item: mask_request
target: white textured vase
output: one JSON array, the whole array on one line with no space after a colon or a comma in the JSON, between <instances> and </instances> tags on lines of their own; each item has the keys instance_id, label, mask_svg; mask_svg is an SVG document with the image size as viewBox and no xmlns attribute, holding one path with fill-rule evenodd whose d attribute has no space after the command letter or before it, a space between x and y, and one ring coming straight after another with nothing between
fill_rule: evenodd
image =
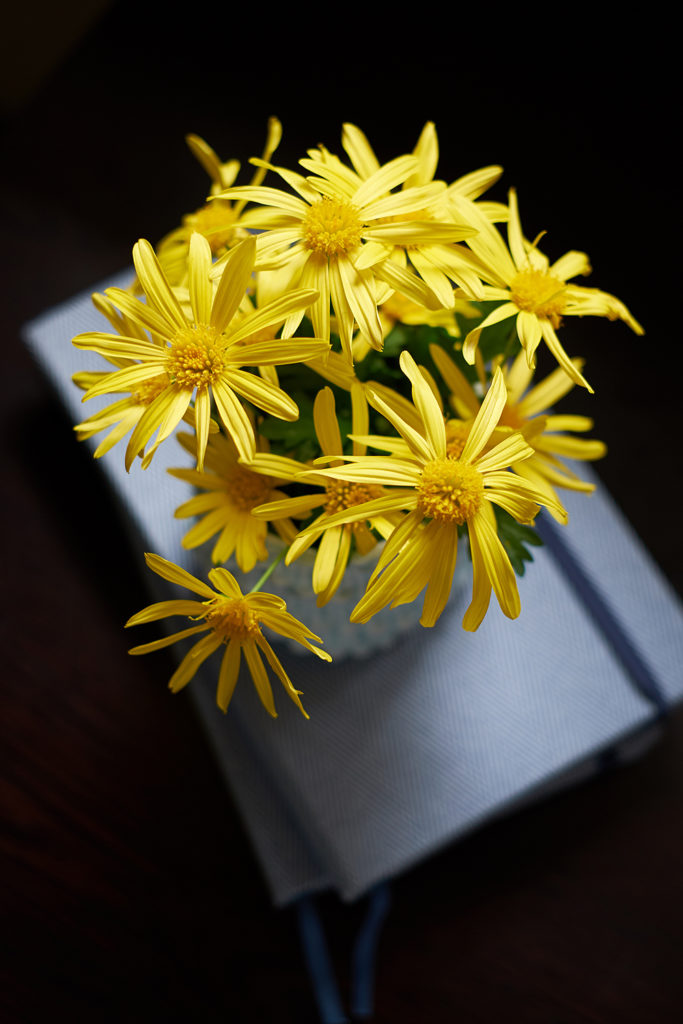
<instances>
[{"instance_id":1,"label":"white textured vase","mask_svg":"<svg viewBox=\"0 0 683 1024\"><path fill-rule=\"evenodd\" d=\"M311 548L289 565L279 563L263 587L264 592L272 592L286 601L288 611L322 639L324 648L337 660L344 658L364 658L390 648L399 636L410 630L418 629L423 596L411 603L383 609L364 624L350 622L351 612L363 595L382 548L378 546L366 555L351 557L341 583L333 598L324 607L318 607L312 585L312 574L316 551ZM267 564L261 561L251 573L243 574L232 559L225 565L236 577L244 593L256 584ZM451 591L451 598L463 588L471 577L471 569L465 552L461 548ZM300 644L277 637L277 641L299 656L312 657ZM270 557L274 557L282 551L282 542L278 537L269 535L266 541Z\"/></svg>"}]
</instances>

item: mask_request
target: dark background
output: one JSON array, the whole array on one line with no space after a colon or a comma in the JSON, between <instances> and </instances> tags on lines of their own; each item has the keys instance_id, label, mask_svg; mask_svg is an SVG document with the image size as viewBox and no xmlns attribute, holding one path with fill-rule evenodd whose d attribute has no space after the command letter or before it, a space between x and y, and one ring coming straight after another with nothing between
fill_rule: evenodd
<instances>
[{"instance_id":1,"label":"dark background","mask_svg":"<svg viewBox=\"0 0 683 1024\"><path fill-rule=\"evenodd\" d=\"M679 397L680 222L676 74L666 30L646 21L600 29L590 9L522 15L518 9L463 19L456 8L358 9L295 6L275 14L257 6L227 13L206 5L167 9L102 1L88 5L38 3L14 12L5 30L1 58L4 365L1 438L4 476L3 701L3 870L6 941L0 1007L6 1021L41 1021L50 1016L78 1021L313 1021L315 1017L290 911L274 912L238 817L225 794L185 694L171 700L166 690L171 658L128 659L121 623L142 603L141 553L127 545L99 477L19 339L20 326L41 311L125 267L138 236L155 241L204 198L207 180L184 146L188 130L204 136L226 160L260 154L268 115L280 116L285 134L275 162L290 166L318 141L337 151L343 120L363 127L382 161L412 149L426 119L436 121L441 145L440 175L450 180L487 163L501 163L507 173L491 195L502 200L514 184L528 236L547 230L544 247L553 259L572 247L588 251L595 270L588 283L619 295L646 328L645 338L598 318L567 325L562 337L570 354L584 355L595 396L575 392L563 408L592 416L611 453L598 472L672 583L681 591ZM378 1022L666 1022L680 1019L683 722L676 712L662 742L641 761L485 829L398 880L378 966ZM341 908L332 897L322 901L341 981L360 908Z\"/></svg>"}]
</instances>

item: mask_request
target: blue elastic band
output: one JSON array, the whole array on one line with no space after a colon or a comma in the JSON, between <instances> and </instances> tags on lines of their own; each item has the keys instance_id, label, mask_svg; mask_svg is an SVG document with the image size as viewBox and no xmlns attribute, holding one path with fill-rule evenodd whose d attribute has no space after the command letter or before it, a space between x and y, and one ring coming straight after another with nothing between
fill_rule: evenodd
<instances>
[{"instance_id":1,"label":"blue elastic band","mask_svg":"<svg viewBox=\"0 0 683 1024\"><path fill-rule=\"evenodd\" d=\"M344 1013L340 996L330 959L321 922L315 904L310 896L302 896L297 902L299 931L306 963L313 987L321 1024L348 1024L348 1018Z\"/></svg>"},{"instance_id":2,"label":"blue elastic band","mask_svg":"<svg viewBox=\"0 0 683 1024\"><path fill-rule=\"evenodd\" d=\"M591 615L625 668L638 692L654 706L657 712L656 719L664 718L668 711L667 702L653 674L633 644L602 596L588 577L561 536L560 528L543 512L536 521L536 527L539 535L553 555L567 578L583 601Z\"/></svg>"},{"instance_id":3,"label":"blue elastic band","mask_svg":"<svg viewBox=\"0 0 683 1024\"><path fill-rule=\"evenodd\" d=\"M303 896L297 902L299 930L306 963L313 987L321 1024L348 1024L349 1018L345 1015L326 944L323 928L313 899L309 896ZM355 1019L368 1020L372 1017L374 1006L374 972L376 951L380 930L390 905L389 885L384 881L369 891L369 903L365 918L357 936L352 955L352 991L351 1000L352 1012Z\"/></svg>"},{"instance_id":4,"label":"blue elastic band","mask_svg":"<svg viewBox=\"0 0 683 1024\"><path fill-rule=\"evenodd\" d=\"M369 892L369 904L365 919L357 936L352 955L352 978L351 1009L355 1017L361 1019L371 1019L374 1009L374 980L376 951L381 927L390 907L390 892L388 883L382 881Z\"/></svg>"}]
</instances>

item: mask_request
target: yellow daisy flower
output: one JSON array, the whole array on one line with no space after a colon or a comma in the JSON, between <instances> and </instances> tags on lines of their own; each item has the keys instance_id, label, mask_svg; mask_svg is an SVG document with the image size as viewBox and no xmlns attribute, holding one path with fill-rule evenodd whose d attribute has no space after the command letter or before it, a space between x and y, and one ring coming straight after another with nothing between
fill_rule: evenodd
<instances>
[{"instance_id":1,"label":"yellow daisy flower","mask_svg":"<svg viewBox=\"0 0 683 1024\"><path fill-rule=\"evenodd\" d=\"M359 483L373 482L389 489L386 495L332 515L327 522L329 528L376 515L408 512L388 539L365 593L351 615L352 622L366 622L383 607L412 602L426 586L421 625L434 626L448 599L456 563L459 527L467 525L473 564L473 599L462 621L465 630L476 630L486 614L492 587L504 614L513 619L519 614L520 604L514 571L497 533L492 503L499 505L520 522L531 523L546 498L532 485L507 469L534 454L519 432L507 437L488 451L484 450L504 408L507 394L502 373L497 369L491 388L472 424L463 450L458 459L448 455L446 431L442 410L432 390L407 350L400 357L401 368L412 384L414 404L422 422L422 432L415 430L376 394L369 393L371 403L390 421L410 450L410 456L403 455L388 441L387 450L396 452L388 457L347 457L348 465L318 472Z\"/></svg>"},{"instance_id":2,"label":"yellow daisy flower","mask_svg":"<svg viewBox=\"0 0 683 1024\"><path fill-rule=\"evenodd\" d=\"M266 543L268 523L252 516L252 508L287 496L278 487L278 481L238 462L238 453L232 441L220 433L209 438L205 456L204 471L182 468L173 468L168 471L171 475L188 483L201 492L178 507L175 512L175 518L200 517L198 522L183 537L182 544L185 549L196 548L218 534L211 555L212 561L217 564L225 563L234 554L240 570L245 573L251 572L258 561L268 558ZM288 518L273 520L273 527L285 543L289 545L296 536L298 530ZM190 454L196 455L196 439L191 435L180 435L177 439ZM259 437L256 444L262 451L267 443Z\"/></svg>"},{"instance_id":3,"label":"yellow daisy flower","mask_svg":"<svg viewBox=\"0 0 683 1024\"><path fill-rule=\"evenodd\" d=\"M301 482L301 474L305 472L305 483L315 485L316 491L293 497L287 497L255 507L252 515L265 521L275 521L284 516L301 517L322 506L323 511L310 525L308 529L291 543L284 562L290 564L320 539L313 567L312 583L318 606L323 606L331 599L342 581L352 550L352 541L360 555L368 553L377 544L374 529L387 538L395 526L397 517L378 515L337 526L326 527L333 512L359 505L383 494L383 488L371 483L355 484L310 470L310 466L274 455L256 457L254 464L263 472L269 472ZM326 386L317 394L314 406L314 424L323 457L334 466L343 466L343 446L336 413L333 391ZM368 412L363 390L358 383L351 388L353 433L366 434L368 427ZM366 450L363 442L353 441L354 455L363 456Z\"/></svg>"},{"instance_id":4,"label":"yellow daisy flower","mask_svg":"<svg viewBox=\"0 0 683 1024\"><path fill-rule=\"evenodd\" d=\"M574 383L593 390L566 353L556 333L563 317L593 315L622 320L637 334L644 334L643 329L620 300L605 292L568 283L569 278L590 273L590 265L586 253L569 251L552 264L535 243L528 243L522 233L515 190L509 192L508 248L497 231L476 208L461 197L450 197L454 207L462 212L464 203L479 231L468 243L480 261L490 285L485 286L483 297L489 300L501 300L503 304L491 312L478 327L468 333L463 344L463 356L472 365L481 333L486 327L510 318L516 318L516 330L530 366L534 366L536 349L542 338L558 363Z\"/></svg>"},{"instance_id":5,"label":"yellow daisy flower","mask_svg":"<svg viewBox=\"0 0 683 1024\"><path fill-rule=\"evenodd\" d=\"M593 428L593 420L584 416L548 413L548 409L570 392L574 384L560 367L530 389L534 371L528 365L525 354L522 350L512 363L501 367L507 391L507 399L499 420L499 427L492 436L492 441L501 439L505 431L520 431L534 452L532 456L515 467L515 472L525 477L550 499L549 511L559 522L566 523L567 518L554 487L590 493L595 490L595 485L581 479L562 462L562 457L585 462L604 458L607 448L600 440L571 437L566 431L581 433ZM482 401L450 356L439 346L430 346L430 353L451 394L451 404L461 419L447 422L446 429L454 435L460 429L463 446L467 424L477 415ZM583 366L583 360L572 359L577 371Z\"/></svg>"},{"instance_id":6,"label":"yellow daisy flower","mask_svg":"<svg viewBox=\"0 0 683 1024\"><path fill-rule=\"evenodd\" d=\"M316 293L306 289L294 291L245 316L236 315L254 268L254 239L246 239L231 250L214 293L210 278L212 262L209 244L201 235L193 234L189 254L189 291L192 316L188 317L162 271L151 245L142 239L133 249L133 259L146 296L146 304L118 290L112 300L136 323L151 333L153 340L99 333L81 334L72 340L76 347L95 351L107 357L135 360L134 364L115 371L87 389L84 399L113 392L133 392L162 378L166 383L138 421L126 448L126 469L158 430L154 448L166 439L184 417L193 399L197 436L197 466L202 470L211 422L211 397L215 403L218 415L242 457L249 461L256 451L253 427L240 397L277 418L296 420L299 408L286 393L272 383L242 368L308 361L326 353L330 343L317 338L292 338L242 344L261 330L283 322L291 313L304 309L315 299Z\"/></svg>"},{"instance_id":7,"label":"yellow daisy flower","mask_svg":"<svg viewBox=\"0 0 683 1024\"><path fill-rule=\"evenodd\" d=\"M283 168L268 166L282 177L297 195L273 188L233 187L220 194L223 198L249 200L270 209L267 219L256 209L254 225L263 228L257 239L257 270L276 272L278 288L297 286L313 288L319 293L309 310L316 336L330 338L330 303L334 312L343 349L350 361L354 323L373 348L382 349L382 330L377 306L396 290L419 303L436 308L441 303L415 274L388 258L393 245L429 244L461 237L461 230L450 217L448 224L419 220L421 210L444 187L442 182L391 191L417 170L417 158L405 155L382 166L365 179L339 161L301 160L301 164L315 172L307 178ZM295 332L304 312L293 314L283 329L284 336ZM368 266L362 257L368 243L380 243L381 251L375 250ZM244 225L252 223L250 211L243 216Z\"/></svg>"},{"instance_id":8,"label":"yellow daisy flower","mask_svg":"<svg viewBox=\"0 0 683 1024\"><path fill-rule=\"evenodd\" d=\"M488 167L472 173L448 186L439 181L440 188L419 211L395 214L384 220L391 230L385 237L367 240L356 266L365 267L388 257L399 266L414 270L445 308L452 309L454 301L452 281L475 294L481 287L472 253L455 243L471 236L476 231L467 219L454 215L447 199L452 192L464 195L473 200L497 180L502 172L501 167ZM434 123L428 122L424 127L413 154L417 162L416 169L402 184L402 190L433 186L438 160L438 141ZM353 124L344 124L342 135L342 144L360 180L367 180L380 169L380 164L364 133ZM348 170L338 158L321 146L316 150L309 151L309 160L300 161L308 170L317 171L316 163L333 164L341 174ZM423 237L412 237L408 243L401 238L401 223L411 220L415 232L418 220L422 224ZM501 211L497 216L507 218L507 208L500 204L488 204L486 212ZM425 232L425 226L429 224L440 225L441 237ZM452 230L447 234L444 226L449 224Z\"/></svg>"},{"instance_id":9,"label":"yellow daisy flower","mask_svg":"<svg viewBox=\"0 0 683 1024\"><path fill-rule=\"evenodd\" d=\"M247 233L239 221L245 202L232 204L229 200L206 201L199 209L182 217L182 224L164 237L157 247L158 259L169 281L173 284L181 284L185 278L190 240L193 233L197 232L206 238L215 257L223 255L229 246L246 237ZM211 194L216 195L233 184L240 169L240 163L236 160L222 162L212 148L199 136L190 133L186 138L187 145L211 179ZM268 122L267 138L262 157L264 161L270 160L281 140L282 128L277 118L271 117ZM249 185L257 186L262 182L266 172L266 168L258 167L252 177Z\"/></svg>"},{"instance_id":10,"label":"yellow daisy flower","mask_svg":"<svg viewBox=\"0 0 683 1024\"><path fill-rule=\"evenodd\" d=\"M391 250L391 258L403 266L410 265L445 307L452 310L454 301L452 281L466 290L472 297L481 298L480 268L477 260L469 249L454 243L472 236L476 230L467 216L467 206L456 213L449 201L452 196L461 196L473 202L500 178L503 169L499 166L488 166L466 174L447 186L416 215L419 220L430 222L450 223L461 228L459 238L419 240L407 244L395 241ZM415 172L403 183L402 188L423 187L434 182L439 156L438 136L433 122L427 122L412 153L418 162ZM380 165L374 152L363 132L351 123L343 126L342 144L358 174L364 179L374 173ZM508 210L504 203L480 201L477 205L480 213L491 221L507 220ZM389 240L371 242L361 256L361 263L373 260L373 250L380 253L382 245L388 252ZM398 215L393 221L402 221L406 215ZM329 158L321 146L320 151Z\"/></svg>"},{"instance_id":11,"label":"yellow daisy flower","mask_svg":"<svg viewBox=\"0 0 683 1024\"><path fill-rule=\"evenodd\" d=\"M130 618L127 627L178 615L186 616L196 624L158 640L131 648L130 654L139 655L158 650L191 636L206 633L187 653L169 681L169 688L176 693L190 682L203 662L224 644L225 648L221 663L216 696L218 707L226 712L237 682L243 653L258 695L271 717L277 717L271 686L261 656L265 655L267 663L282 683L288 695L308 719L299 698L300 692L296 690L262 631L263 626L277 634L294 640L325 661L332 661L329 654L310 642L323 642L286 610L286 603L276 595L253 592L243 595L233 575L221 567L210 570L209 577L213 589L183 569L155 554L145 554L147 565L159 576L198 595L202 599L166 600L149 606Z\"/></svg>"}]
</instances>

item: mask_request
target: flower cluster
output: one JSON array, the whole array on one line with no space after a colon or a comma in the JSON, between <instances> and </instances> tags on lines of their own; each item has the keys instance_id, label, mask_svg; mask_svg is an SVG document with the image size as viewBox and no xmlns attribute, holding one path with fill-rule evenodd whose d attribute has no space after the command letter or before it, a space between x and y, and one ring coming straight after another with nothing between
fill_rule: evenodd
<instances>
[{"instance_id":1,"label":"flower cluster","mask_svg":"<svg viewBox=\"0 0 683 1024\"><path fill-rule=\"evenodd\" d=\"M250 184L235 185L240 164L222 161L202 139L189 135L188 144L211 178L210 195L156 247L142 239L132 248L137 281L129 290L110 288L93 299L113 329L79 335L73 345L105 356L108 367L76 376L85 398L117 396L75 428L80 439L107 432L94 453L99 457L124 440L127 470L139 459L143 470L183 422L191 431L178 437L196 465L171 471L197 492L177 509L177 517L197 517L182 542L188 550L211 542L212 562L246 573L269 558L268 533L279 536L285 566L315 548L310 591L320 606L334 601L351 558L377 555L351 619L364 624L380 610L423 598L421 624L434 626L448 602L457 559L469 550L473 593L462 623L467 631L479 628L494 593L503 614L514 619L521 611L516 579L531 558L528 545L539 542L532 526L542 507L560 523L568 522L558 489L593 490L563 460L594 460L606 453L601 442L583 437L593 421L551 410L576 385L592 390L583 373L583 359L567 353L561 338L565 317L591 315L621 320L639 335L643 330L620 299L572 281L591 272L587 254L572 250L553 262L523 232L516 192L509 189L506 203L482 198L503 173L497 165L476 170L450 182L439 178L437 129L426 123L413 151L381 164L360 128L344 125L341 157L320 144L299 161L298 171L271 163L282 131L273 118ZM262 656L302 711L299 697L263 632L264 627L329 660L313 634L287 611L283 598L260 592L275 563L246 595L226 567L210 570L210 586L159 556L147 555L149 567L159 575L192 591L199 599L162 601L133 616L128 626L179 614L195 624L170 636L133 648L137 655L203 632L171 678L171 690L183 688L210 654L223 647L216 702L225 711L236 684L242 652L260 699L271 714L276 712ZM543 340L558 367L537 382L536 352ZM262 184L267 173L279 178L283 187Z\"/></svg>"}]
</instances>

